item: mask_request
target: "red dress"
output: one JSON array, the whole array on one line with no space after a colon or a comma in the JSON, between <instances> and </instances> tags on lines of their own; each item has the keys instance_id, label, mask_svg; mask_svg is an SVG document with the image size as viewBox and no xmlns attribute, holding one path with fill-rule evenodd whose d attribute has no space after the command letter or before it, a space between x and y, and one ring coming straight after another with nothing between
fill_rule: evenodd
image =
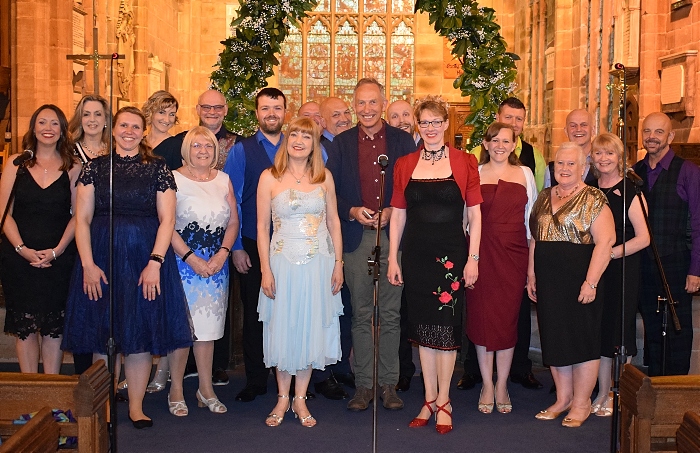
<instances>
[{"instance_id":1,"label":"red dress","mask_svg":"<svg viewBox=\"0 0 700 453\"><path fill-rule=\"evenodd\" d=\"M481 184L483 201L481 205L482 229L480 247L479 276L473 290L466 290L467 311L466 322L466 334L475 345L485 346L488 351L504 350L515 346L517 339L517 321L526 280L528 261L528 247L525 223L525 208L528 201L526 188L521 184L499 180L498 184Z\"/></svg>"}]
</instances>

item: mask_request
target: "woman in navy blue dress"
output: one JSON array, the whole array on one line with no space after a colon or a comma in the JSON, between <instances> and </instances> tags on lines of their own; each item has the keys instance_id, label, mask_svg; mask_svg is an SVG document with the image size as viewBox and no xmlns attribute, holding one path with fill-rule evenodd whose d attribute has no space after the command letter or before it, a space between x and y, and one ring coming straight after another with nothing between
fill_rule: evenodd
<instances>
[{"instance_id":1,"label":"woman in navy blue dress","mask_svg":"<svg viewBox=\"0 0 700 453\"><path fill-rule=\"evenodd\" d=\"M79 179L77 190L76 236L79 258L74 270L66 314L66 325L63 348L75 352L92 352L104 357L109 332L108 285L113 283L114 319L114 334L117 352L124 355L124 367L128 384L129 416L136 428L151 427L153 422L143 413L142 404L152 365L152 355L165 355L170 351L191 346L193 338L186 299L170 242L173 234L176 202L174 177L163 160L153 155L150 148L143 142L145 119L142 113L134 107L124 107L115 114L113 131L115 146L113 168L113 282L108 282L109 246L109 188L110 156L99 157L86 165Z\"/></svg>"}]
</instances>

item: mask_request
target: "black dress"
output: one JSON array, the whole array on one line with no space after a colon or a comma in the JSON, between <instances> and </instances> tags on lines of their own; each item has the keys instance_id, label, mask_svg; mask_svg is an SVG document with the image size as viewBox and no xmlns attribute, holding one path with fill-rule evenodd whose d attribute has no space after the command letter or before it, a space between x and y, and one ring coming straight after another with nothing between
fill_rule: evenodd
<instances>
[{"instance_id":1,"label":"black dress","mask_svg":"<svg viewBox=\"0 0 700 453\"><path fill-rule=\"evenodd\" d=\"M621 320L620 309L622 297L622 258L611 260L603 276L606 282L603 297L603 310L601 340L601 356L613 358L615 352L615 348L620 345L620 332ZM637 354L636 339L636 318L640 280L640 273L641 251L625 257L625 300L624 304L625 324L625 346L627 356L633 356ZM601 188L607 199L615 221L616 237L615 246L622 244L622 232L623 208L627 214L636 194L634 183L626 179L627 184L624 208L622 195L623 181L609 188ZM624 243L635 237L634 228L629 220L626 223Z\"/></svg>"},{"instance_id":2,"label":"black dress","mask_svg":"<svg viewBox=\"0 0 700 453\"><path fill-rule=\"evenodd\" d=\"M75 243L71 241L64 253L51 263L51 267L37 268L32 266L14 250L14 246L4 237L0 246L1 274L7 309L4 332L26 339L29 334L38 333L43 336L59 337L63 333L64 315L71 271L75 261L76 252ZM67 172L62 172L61 176L49 186L43 189L39 186L29 172L20 169L17 174L16 191L12 215L26 247L38 250L50 249L58 244L71 218L71 202L70 179Z\"/></svg>"},{"instance_id":3,"label":"black dress","mask_svg":"<svg viewBox=\"0 0 700 453\"><path fill-rule=\"evenodd\" d=\"M467 244L462 224L465 203L459 188L453 177L443 179L411 179L405 189L406 208L406 222L403 237L402 267L410 328L409 340L419 345L442 350L453 350L460 347L462 332L461 325L464 295L463 272L467 257Z\"/></svg>"}]
</instances>

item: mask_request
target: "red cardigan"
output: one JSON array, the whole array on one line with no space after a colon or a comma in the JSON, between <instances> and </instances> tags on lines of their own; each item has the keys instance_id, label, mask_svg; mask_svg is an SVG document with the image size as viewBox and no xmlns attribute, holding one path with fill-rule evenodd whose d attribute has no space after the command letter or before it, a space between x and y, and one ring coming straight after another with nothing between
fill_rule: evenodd
<instances>
[{"instance_id":1,"label":"red cardigan","mask_svg":"<svg viewBox=\"0 0 700 453\"><path fill-rule=\"evenodd\" d=\"M449 158L453 176L460 189L462 195L467 207L472 206L482 203L483 200L481 195L479 174L477 161L474 155L449 147ZM420 158L423 149L422 147L417 151L397 159L394 168L394 188L390 206L402 209L406 209L406 202L404 194L405 189Z\"/></svg>"}]
</instances>

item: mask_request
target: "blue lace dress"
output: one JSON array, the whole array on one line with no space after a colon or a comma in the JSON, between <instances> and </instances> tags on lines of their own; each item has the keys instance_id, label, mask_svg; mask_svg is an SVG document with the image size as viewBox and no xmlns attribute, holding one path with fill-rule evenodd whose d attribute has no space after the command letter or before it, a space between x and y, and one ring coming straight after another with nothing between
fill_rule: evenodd
<instances>
[{"instance_id":1,"label":"blue lace dress","mask_svg":"<svg viewBox=\"0 0 700 453\"><path fill-rule=\"evenodd\" d=\"M274 300L268 298L260 290L258 307L259 319L263 324L263 344L264 362L267 367L276 367L293 375L299 370L304 370L310 365L316 369L324 369L326 365L336 363L341 357L339 317L343 312L341 294L332 295L331 277L335 263L334 247L326 223L326 207L325 192L318 187L308 193L292 189L285 190L273 198L271 203L273 230L270 247L270 265L275 280L276 292Z\"/></svg>"},{"instance_id":2,"label":"blue lace dress","mask_svg":"<svg viewBox=\"0 0 700 453\"><path fill-rule=\"evenodd\" d=\"M173 250L169 247L162 266L160 279L161 293L152 302L145 299L138 283L139 276L149 261L159 225L156 207L156 193L176 188L174 177L161 158L149 164L142 163L139 157L122 157L115 154L113 182L113 215L114 223L113 256L114 270L112 279L114 307L114 334L117 352L128 354L148 352L155 355L164 355L175 349L191 346L193 337L188 309ZM105 354L109 331L108 286L102 283L103 298L91 302L83 291L82 261L78 257L73 273L66 310L62 349L77 353L95 352ZM91 229L91 244L94 263L109 275L109 155L92 160L85 166L78 181L85 185L95 185L95 206Z\"/></svg>"}]
</instances>

